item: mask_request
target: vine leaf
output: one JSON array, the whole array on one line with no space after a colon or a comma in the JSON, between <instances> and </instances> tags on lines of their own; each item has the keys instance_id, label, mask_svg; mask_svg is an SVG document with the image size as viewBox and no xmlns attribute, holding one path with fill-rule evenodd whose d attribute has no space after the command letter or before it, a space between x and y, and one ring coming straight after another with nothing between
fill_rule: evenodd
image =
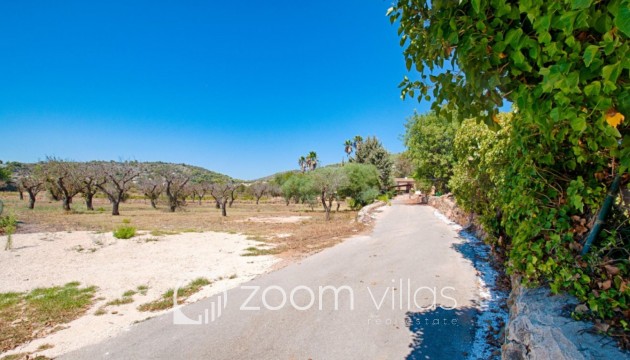
<instances>
[{"instance_id":1,"label":"vine leaf","mask_svg":"<svg viewBox=\"0 0 630 360\"><path fill-rule=\"evenodd\" d=\"M625 118L626 117L622 114L618 112L613 109L614 110L610 110L605 114L605 118L608 124L613 127L617 128L617 126L623 122Z\"/></svg>"}]
</instances>

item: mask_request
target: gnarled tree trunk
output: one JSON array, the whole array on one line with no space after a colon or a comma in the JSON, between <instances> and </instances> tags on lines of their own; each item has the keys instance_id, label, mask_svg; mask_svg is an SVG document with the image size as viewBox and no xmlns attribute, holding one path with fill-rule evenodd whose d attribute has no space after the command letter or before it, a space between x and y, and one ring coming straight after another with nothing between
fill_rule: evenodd
<instances>
[{"instance_id":1,"label":"gnarled tree trunk","mask_svg":"<svg viewBox=\"0 0 630 360\"><path fill-rule=\"evenodd\" d=\"M29 197L29 203L28 208L30 209L34 209L34 207L36 200L36 194L30 191L28 191Z\"/></svg>"},{"instance_id":2,"label":"gnarled tree trunk","mask_svg":"<svg viewBox=\"0 0 630 360\"><path fill-rule=\"evenodd\" d=\"M85 196L85 201L87 209L92 211L94 210L93 205L93 198L94 194L90 193L86 193Z\"/></svg>"}]
</instances>

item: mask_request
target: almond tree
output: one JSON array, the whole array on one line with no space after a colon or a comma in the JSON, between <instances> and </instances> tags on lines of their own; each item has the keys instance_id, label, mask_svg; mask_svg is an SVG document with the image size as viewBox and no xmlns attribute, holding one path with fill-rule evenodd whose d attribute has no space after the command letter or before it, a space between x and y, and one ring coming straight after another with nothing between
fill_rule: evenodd
<instances>
[{"instance_id":1,"label":"almond tree","mask_svg":"<svg viewBox=\"0 0 630 360\"><path fill-rule=\"evenodd\" d=\"M97 186L108 198L112 204L112 215L117 216L119 215L119 204L124 201L128 195L128 193L134 184L134 180L138 177L140 173L137 165L130 162L110 162L108 163L101 163L99 169L101 180L104 180L103 183Z\"/></svg>"},{"instance_id":2,"label":"almond tree","mask_svg":"<svg viewBox=\"0 0 630 360\"><path fill-rule=\"evenodd\" d=\"M164 191L167 197L169 205L169 211L173 212L184 203L184 199L188 190L187 185L191 178L191 174L187 169L166 165L157 169L156 174L162 178L164 186Z\"/></svg>"},{"instance_id":3,"label":"almond tree","mask_svg":"<svg viewBox=\"0 0 630 360\"><path fill-rule=\"evenodd\" d=\"M199 181L199 179L196 183L191 186L191 190L193 199L194 202L195 200L195 195L198 200L198 204L201 205L202 203L203 198L208 194L210 190L212 185L209 181L203 180Z\"/></svg>"},{"instance_id":4,"label":"almond tree","mask_svg":"<svg viewBox=\"0 0 630 360\"><path fill-rule=\"evenodd\" d=\"M58 159L49 157L43 167L48 185L50 186L51 193L56 195L59 200L62 200L63 208L66 211L70 211L73 197L83 191L83 180L81 174L81 169L78 163Z\"/></svg>"},{"instance_id":5,"label":"almond tree","mask_svg":"<svg viewBox=\"0 0 630 360\"><path fill-rule=\"evenodd\" d=\"M80 166L80 171L82 174L81 178L82 184L82 193L85 200L86 206L88 210L94 210L93 205L93 198L99 189L99 185L103 185L106 180L103 177L99 176L98 165L94 163L81 163Z\"/></svg>"},{"instance_id":6,"label":"almond tree","mask_svg":"<svg viewBox=\"0 0 630 360\"><path fill-rule=\"evenodd\" d=\"M211 185L210 192L211 196L214 198L222 213L222 216L227 216L227 212L226 208L232 192L236 185L231 181L221 183L215 183Z\"/></svg>"},{"instance_id":7,"label":"almond tree","mask_svg":"<svg viewBox=\"0 0 630 360\"><path fill-rule=\"evenodd\" d=\"M34 209L37 194L42 191L45 187L45 177L42 173L40 165L36 165L33 169L24 168L19 171L17 178L17 182L19 187L29 194L29 202L28 209Z\"/></svg>"},{"instance_id":8,"label":"almond tree","mask_svg":"<svg viewBox=\"0 0 630 360\"><path fill-rule=\"evenodd\" d=\"M251 185L251 189L253 194L256 199L256 205L260 204L259 203L260 198L266 194L269 190L269 184L265 182L257 182Z\"/></svg>"},{"instance_id":9,"label":"almond tree","mask_svg":"<svg viewBox=\"0 0 630 360\"><path fill-rule=\"evenodd\" d=\"M157 201L164 190L164 183L161 177L159 177L154 174L150 174L142 177L138 180L137 184L137 188L142 192L145 197L149 199L151 204L152 208L157 209Z\"/></svg>"}]
</instances>

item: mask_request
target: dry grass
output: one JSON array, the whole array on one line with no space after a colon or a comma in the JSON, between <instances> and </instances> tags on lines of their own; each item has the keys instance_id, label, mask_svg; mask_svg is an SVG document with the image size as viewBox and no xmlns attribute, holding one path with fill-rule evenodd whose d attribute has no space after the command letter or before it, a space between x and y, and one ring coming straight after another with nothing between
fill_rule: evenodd
<instances>
[{"instance_id":1,"label":"dry grass","mask_svg":"<svg viewBox=\"0 0 630 360\"><path fill-rule=\"evenodd\" d=\"M62 210L60 202L50 201L45 194L40 195L33 210L27 209L27 200L19 201L17 193L0 193L0 197L5 203L5 212L16 214L20 222L16 233L89 230L109 233L128 222L140 231L148 231L154 236L173 234L184 232L213 231L248 234L252 237L275 245L273 252L286 256L300 255L315 252L335 244L347 237L367 230L365 225L355 222L356 212L343 205L340 211L332 213L332 219L326 222L321 207L312 210L307 206L299 204L286 205L282 199L269 199L257 205L252 201L236 201L225 218L220 215L220 211L214 207L214 201L206 200L201 204L191 203L174 213L167 212L164 204L157 209L152 209L148 202L140 199L132 199L120 206L121 216L111 216L111 208L107 200L100 198L94 199L95 211L87 211L81 197L76 197L72 206L73 211L66 213ZM280 223L253 221L249 218L281 218L290 216L301 216L308 217L296 223Z\"/></svg>"}]
</instances>

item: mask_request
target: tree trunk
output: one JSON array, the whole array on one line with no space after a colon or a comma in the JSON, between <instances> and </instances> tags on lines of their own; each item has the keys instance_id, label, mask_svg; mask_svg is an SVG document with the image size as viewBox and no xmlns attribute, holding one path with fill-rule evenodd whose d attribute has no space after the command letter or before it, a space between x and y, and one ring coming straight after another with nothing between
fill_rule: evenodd
<instances>
[{"instance_id":1,"label":"tree trunk","mask_svg":"<svg viewBox=\"0 0 630 360\"><path fill-rule=\"evenodd\" d=\"M336 212L338 212L340 207L340 203L338 200L337 203Z\"/></svg>"},{"instance_id":2,"label":"tree trunk","mask_svg":"<svg viewBox=\"0 0 630 360\"><path fill-rule=\"evenodd\" d=\"M85 200L86 206L88 210L94 210L93 205L93 198L94 194L90 193L86 193L88 194L85 194Z\"/></svg>"},{"instance_id":3,"label":"tree trunk","mask_svg":"<svg viewBox=\"0 0 630 360\"><path fill-rule=\"evenodd\" d=\"M73 198L68 197L64 197L62 200L63 208L65 211L69 211L72 209L70 208L71 200Z\"/></svg>"},{"instance_id":4,"label":"tree trunk","mask_svg":"<svg viewBox=\"0 0 630 360\"><path fill-rule=\"evenodd\" d=\"M221 208L221 204L218 200L214 200L216 201L215 205L216 209L220 209Z\"/></svg>"},{"instance_id":5,"label":"tree trunk","mask_svg":"<svg viewBox=\"0 0 630 360\"><path fill-rule=\"evenodd\" d=\"M327 203L325 198L326 192L324 191L322 191L321 195L321 199L326 215L326 219L327 221L330 220L330 208Z\"/></svg>"},{"instance_id":6,"label":"tree trunk","mask_svg":"<svg viewBox=\"0 0 630 360\"><path fill-rule=\"evenodd\" d=\"M226 208L227 202L227 200L224 200L222 204L221 203L222 216L225 217L227 216Z\"/></svg>"},{"instance_id":7,"label":"tree trunk","mask_svg":"<svg viewBox=\"0 0 630 360\"><path fill-rule=\"evenodd\" d=\"M120 201L112 199L110 199L110 200L112 204L112 214L113 216L117 216L120 215L119 212L119 207Z\"/></svg>"},{"instance_id":8,"label":"tree trunk","mask_svg":"<svg viewBox=\"0 0 630 360\"><path fill-rule=\"evenodd\" d=\"M19 198L20 200L24 200L24 198L23 191L18 191L19 193Z\"/></svg>"},{"instance_id":9,"label":"tree trunk","mask_svg":"<svg viewBox=\"0 0 630 360\"><path fill-rule=\"evenodd\" d=\"M259 205L259 201L261 197L256 197L256 205Z\"/></svg>"},{"instance_id":10,"label":"tree trunk","mask_svg":"<svg viewBox=\"0 0 630 360\"><path fill-rule=\"evenodd\" d=\"M30 191L28 191L29 197L29 204L28 208L30 209L34 209L34 207L36 199L36 194L35 194Z\"/></svg>"},{"instance_id":11,"label":"tree trunk","mask_svg":"<svg viewBox=\"0 0 630 360\"><path fill-rule=\"evenodd\" d=\"M235 199L234 198L230 198L230 200L228 206L231 208L233 204Z\"/></svg>"},{"instance_id":12,"label":"tree trunk","mask_svg":"<svg viewBox=\"0 0 630 360\"><path fill-rule=\"evenodd\" d=\"M168 194L169 204L169 211L174 213L177 207L177 198L170 194Z\"/></svg>"},{"instance_id":13,"label":"tree trunk","mask_svg":"<svg viewBox=\"0 0 630 360\"><path fill-rule=\"evenodd\" d=\"M151 199L150 197L150 203L153 209L157 209L156 203L156 199L152 197Z\"/></svg>"}]
</instances>

